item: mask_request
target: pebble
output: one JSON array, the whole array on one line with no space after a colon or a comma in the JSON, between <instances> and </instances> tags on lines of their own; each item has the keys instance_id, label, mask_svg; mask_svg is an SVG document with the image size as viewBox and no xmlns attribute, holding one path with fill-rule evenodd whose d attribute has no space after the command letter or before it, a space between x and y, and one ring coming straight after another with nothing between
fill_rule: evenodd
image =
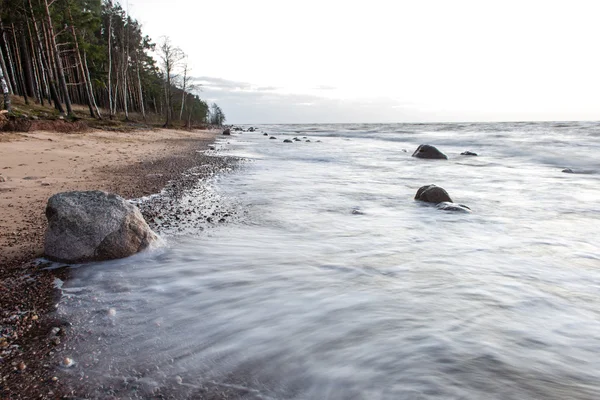
<instances>
[{"instance_id":1,"label":"pebble","mask_svg":"<svg viewBox=\"0 0 600 400\"><path fill-rule=\"evenodd\" d=\"M66 357L62 360L62 366L68 368L74 365L74 362L72 358Z\"/></svg>"}]
</instances>

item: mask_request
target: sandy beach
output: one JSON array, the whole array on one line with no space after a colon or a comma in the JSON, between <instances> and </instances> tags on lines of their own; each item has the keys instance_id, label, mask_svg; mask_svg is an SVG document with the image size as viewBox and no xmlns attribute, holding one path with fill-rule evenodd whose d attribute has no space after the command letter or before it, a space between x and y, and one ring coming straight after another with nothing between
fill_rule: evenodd
<instances>
[{"instance_id":1,"label":"sandy beach","mask_svg":"<svg viewBox=\"0 0 600 400\"><path fill-rule=\"evenodd\" d=\"M54 279L67 273L63 270L45 271L30 261L42 255L44 231L46 227L45 206L49 197L58 192L73 190L103 190L116 193L126 198L136 198L161 191L167 183L201 162L199 150L205 150L219 131L162 130L122 132L98 131L70 134L36 131L28 133L0 133L0 311L0 398L53 398L61 392L59 383L53 380L52 367L47 362L58 348L57 344L48 342L48 332L55 326L66 322L53 320L48 313L53 309L56 293L53 287Z\"/></svg>"}]
</instances>

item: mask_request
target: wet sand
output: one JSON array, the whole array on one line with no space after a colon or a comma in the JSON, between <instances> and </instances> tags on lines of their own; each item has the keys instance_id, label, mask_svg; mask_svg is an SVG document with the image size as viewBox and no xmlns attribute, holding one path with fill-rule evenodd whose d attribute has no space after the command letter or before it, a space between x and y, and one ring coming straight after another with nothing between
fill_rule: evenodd
<instances>
[{"instance_id":1,"label":"wet sand","mask_svg":"<svg viewBox=\"0 0 600 400\"><path fill-rule=\"evenodd\" d=\"M54 193L71 190L103 190L116 193L126 198L136 198L159 192L171 181L170 191L177 190L177 178L190 168L207 163L213 165L212 171L224 167L219 158L206 156L202 153L214 139L219 131L196 131L156 130L151 131L118 132L96 131L72 134L46 132L16 133L0 133L0 398L56 398L67 395L59 381L54 380L53 372L56 366L52 360L68 342L63 335L67 330L68 322L56 320L52 314L58 293L54 288L55 277L64 278L69 272L65 269L48 271L32 260L42 255L43 239L46 223L44 212L47 199ZM51 334L52 329L62 327L59 335ZM147 209L145 215L156 213L156 209Z\"/></svg>"}]
</instances>

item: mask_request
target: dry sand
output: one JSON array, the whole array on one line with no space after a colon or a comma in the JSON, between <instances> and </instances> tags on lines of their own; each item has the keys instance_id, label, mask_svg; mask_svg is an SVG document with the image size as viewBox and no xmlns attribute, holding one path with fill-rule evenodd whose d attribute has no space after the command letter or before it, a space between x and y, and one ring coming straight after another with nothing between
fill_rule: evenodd
<instances>
[{"instance_id":1,"label":"dry sand","mask_svg":"<svg viewBox=\"0 0 600 400\"><path fill-rule=\"evenodd\" d=\"M135 187L140 187L140 182L155 174L149 178L160 178L161 171L141 171L142 176L132 176L130 184L122 185L117 176L117 171L138 166L180 152L192 142L208 142L214 139L216 131L194 131L157 130L153 131L117 132L97 131L85 133L69 134L46 132L35 132L23 134L0 134L0 263L19 258L29 258L41 253L41 236L45 227L44 210L47 199L54 193L71 190L89 190L96 189L114 191L127 198L146 194L161 187L142 189L136 193Z\"/></svg>"},{"instance_id":2,"label":"dry sand","mask_svg":"<svg viewBox=\"0 0 600 400\"><path fill-rule=\"evenodd\" d=\"M56 355L67 349L69 336L68 323L58 319L53 313L57 292L52 285L56 277L64 278L69 275L66 268L49 271L30 261L42 254L43 236L46 227L45 206L48 198L55 193L70 190L87 190L98 189L117 193L126 198L134 198L158 192L171 180L177 179L185 171L206 161L199 152L213 142L217 131L193 131L158 130L154 131L115 132L99 131L71 134L38 131L24 134L0 133L0 399L61 398L75 394L53 376ZM60 339L51 333L59 327L62 335Z\"/></svg>"}]
</instances>

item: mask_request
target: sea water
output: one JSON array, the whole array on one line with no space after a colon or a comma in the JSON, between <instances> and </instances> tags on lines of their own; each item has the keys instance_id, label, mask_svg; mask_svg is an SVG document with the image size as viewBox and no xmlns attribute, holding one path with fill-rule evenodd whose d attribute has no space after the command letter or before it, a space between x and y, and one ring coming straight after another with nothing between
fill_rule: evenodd
<instances>
[{"instance_id":1,"label":"sea water","mask_svg":"<svg viewBox=\"0 0 600 400\"><path fill-rule=\"evenodd\" d=\"M600 123L559 123L264 125L259 130L217 139L220 153L244 158L236 170L199 184L221 199L223 206L238 210L232 222L207 224L203 230L167 235L165 248L121 260L86 265L73 270L73 278L65 283L57 312L72 323L76 339L65 353L76 362L71 368L60 370L61 378L86 385L89 397L149 398L163 392L178 398L310 399L600 399L600 155ZM472 213L447 212L413 200L418 187L433 183L446 189L454 201L471 207ZM449 156L448 160L422 160L410 156L419 144L433 144ZM190 193L184 200L202 205L202 197ZM478 153L477 157L459 155L466 150ZM283 143L296 136L300 141Z\"/></svg>"}]
</instances>

